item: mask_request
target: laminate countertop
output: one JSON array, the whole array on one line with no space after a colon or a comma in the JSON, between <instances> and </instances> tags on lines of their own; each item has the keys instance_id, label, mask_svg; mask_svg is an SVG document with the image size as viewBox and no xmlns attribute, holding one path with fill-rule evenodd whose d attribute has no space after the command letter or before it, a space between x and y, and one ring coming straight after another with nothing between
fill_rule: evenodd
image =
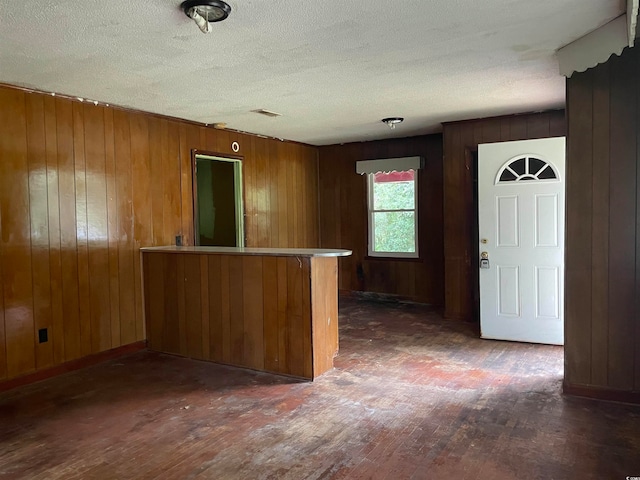
<instances>
[{"instance_id":1,"label":"laminate countertop","mask_svg":"<svg viewBox=\"0 0 640 480\"><path fill-rule=\"evenodd\" d=\"M232 255L274 256L316 257L335 257L350 256L353 251L341 249L318 249L296 248L263 248L241 247L221 247L199 246L158 246L154 247L144 247L140 249L143 252L173 253L190 254L209 254Z\"/></svg>"}]
</instances>

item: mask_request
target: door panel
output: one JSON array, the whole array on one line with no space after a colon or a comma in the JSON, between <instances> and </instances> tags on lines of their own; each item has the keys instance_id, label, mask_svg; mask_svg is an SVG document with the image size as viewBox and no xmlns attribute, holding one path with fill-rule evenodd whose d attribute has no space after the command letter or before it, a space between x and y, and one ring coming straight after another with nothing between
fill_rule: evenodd
<instances>
[{"instance_id":1,"label":"door panel","mask_svg":"<svg viewBox=\"0 0 640 480\"><path fill-rule=\"evenodd\" d=\"M520 308L519 269L517 266L498 266L498 283L499 289L498 293L499 305L498 315L503 316L514 316L516 317L520 315Z\"/></svg>"},{"instance_id":2,"label":"door panel","mask_svg":"<svg viewBox=\"0 0 640 480\"><path fill-rule=\"evenodd\" d=\"M536 267L536 317L542 317L559 319L559 269L556 267Z\"/></svg>"},{"instance_id":3,"label":"door panel","mask_svg":"<svg viewBox=\"0 0 640 480\"><path fill-rule=\"evenodd\" d=\"M488 260L480 270L480 316L482 337L487 338L540 343L563 344L564 249L564 182L565 138L555 138L480 145L478 150L479 256L487 256Z\"/></svg>"},{"instance_id":4,"label":"door panel","mask_svg":"<svg viewBox=\"0 0 640 480\"><path fill-rule=\"evenodd\" d=\"M503 247L518 246L519 242L518 201L518 196L510 196L506 197L498 197L496 202L497 208L497 246Z\"/></svg>"},{"instance_id":5,"label":"door panel","mask_svg":"<svg viewBox=\"0 0 640 480\"><path fill-rule=\"evenodd\" d=\"M535 227L536 231L535 238L535 247L558 247L558 195L554 194L550 195L535 195Z\"/></svg>"}]
</instances>

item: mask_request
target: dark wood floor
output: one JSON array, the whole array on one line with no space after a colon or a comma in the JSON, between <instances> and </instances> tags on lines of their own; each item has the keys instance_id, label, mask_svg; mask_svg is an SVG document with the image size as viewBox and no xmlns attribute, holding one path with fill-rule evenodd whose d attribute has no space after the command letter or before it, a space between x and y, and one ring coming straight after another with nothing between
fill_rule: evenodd
<instances>
[{"instance_id":1,"label":"dark wood floor","mask_svg":"<svg viewBox=\"0 0 640 480\"><path fill-rule=\"evenodd\" d=\"M425 306L381 304L351 299L340 299L341 348L335 369L311 383L149 352L145 352L0 394L0 478L61 479L188 479L366 479L619 479L640 474L640 408L564 397L560 394L563 366L562 348L478 340L472 326L444 320Z\"/></svg>"}]
</instances>

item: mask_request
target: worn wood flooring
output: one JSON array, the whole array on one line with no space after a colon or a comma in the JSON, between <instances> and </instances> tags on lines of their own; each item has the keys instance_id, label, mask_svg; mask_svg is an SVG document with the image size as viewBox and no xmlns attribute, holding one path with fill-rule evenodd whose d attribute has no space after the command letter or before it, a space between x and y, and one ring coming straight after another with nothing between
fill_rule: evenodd
<instances>
[{"instance_id":1,"label":"worn wood flooring","mask_svg":"<svg viewBox=\"0 0 640 480\"><path fill-rule=\"evenodd\" d=\"M479 340L472 325L442 320L431 308L413 304L384 304L342 297L340 307L340 352L333 369L312 383L146 351L0 394L0 479L495 479L621 479L640 474L640 407L562 397L563 348Z\"/></svg>"}]
</instances>

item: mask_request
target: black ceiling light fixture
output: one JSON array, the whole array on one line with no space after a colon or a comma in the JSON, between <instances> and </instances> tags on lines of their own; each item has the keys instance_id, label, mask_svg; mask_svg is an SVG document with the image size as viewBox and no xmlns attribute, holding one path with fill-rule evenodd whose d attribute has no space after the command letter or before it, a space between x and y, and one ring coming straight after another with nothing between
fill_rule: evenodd
<instances>
[{"instance_id":1,"label":"black ceiling light fixture","mask_svg":"<svg viewBox=\"0 0 640 480\"><path fill-rule=\"evenodd\" d=\"M404 121L404 118L400 117L390 117L380 120L392 129L395 129L396 126Z\"/></svg>"},{"instance_id":2,"label":"black ceiling light fixture","mask_svg":"<svg viewBox=\"0 0 640 480\"><path fill-rule=\"evenodd\" d=\"M195 22L203 33L210 33L212 30L211 23L221 21L226 19L231 11L231 7L226 2L219 0L187 0L182 3L181 7L185 14Z\"/></svg>"}]
</instances>

